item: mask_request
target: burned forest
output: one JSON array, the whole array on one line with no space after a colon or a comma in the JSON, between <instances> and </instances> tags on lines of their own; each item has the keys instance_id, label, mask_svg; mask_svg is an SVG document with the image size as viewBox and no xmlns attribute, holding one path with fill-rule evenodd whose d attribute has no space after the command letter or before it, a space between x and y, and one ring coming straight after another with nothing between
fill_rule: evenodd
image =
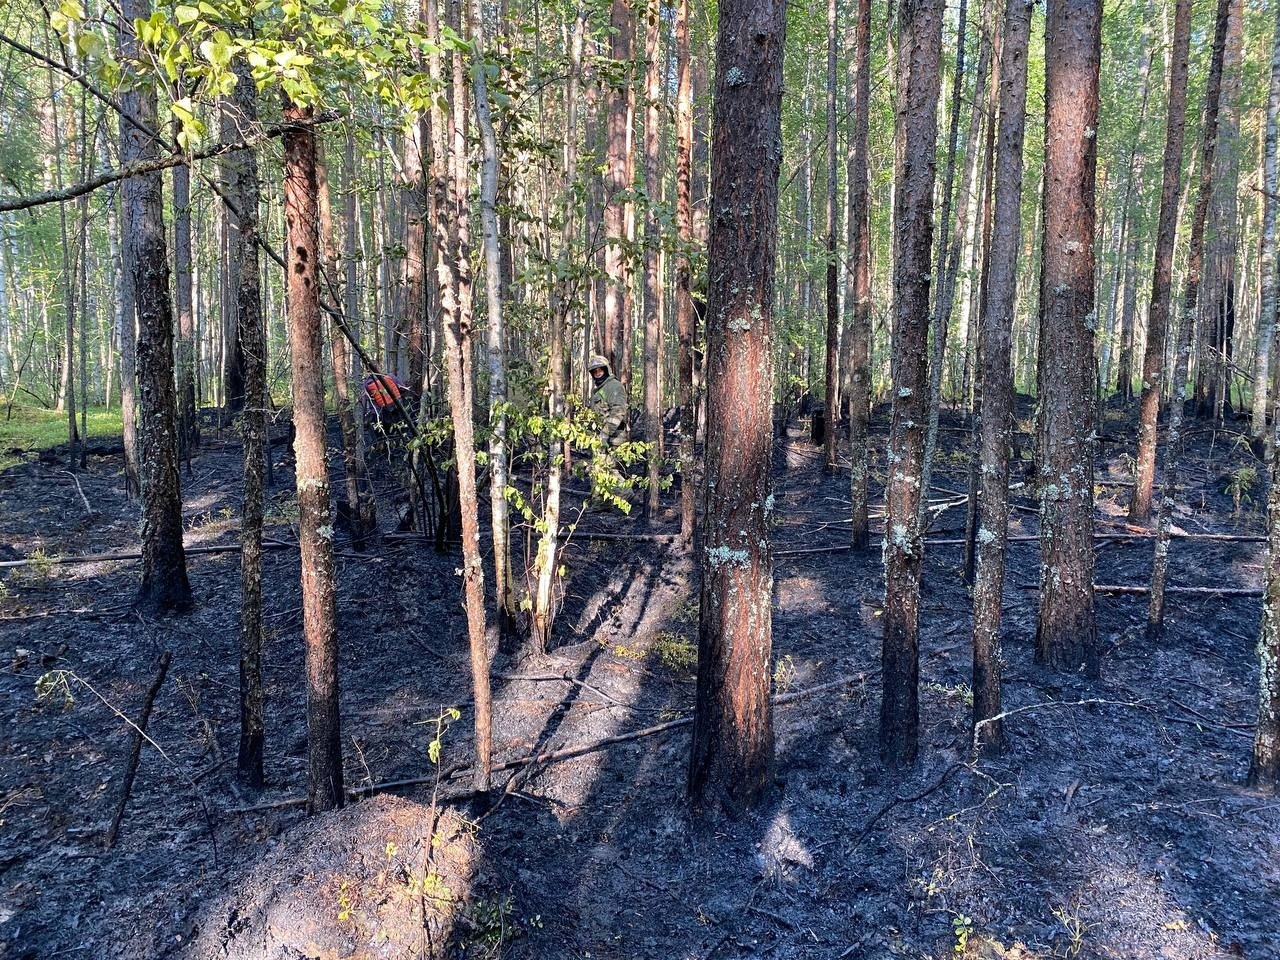
<instances>
[{"instance_id":1,"label":"burned forest","mask_svg":"<svg viewBox=\"0 0 1280 960\"><path fill-rule=\"evenodd\" d=\"M0 3L0 960L1280 960L1280 1L1245 0L10 0Z\"/></svg>"}]
</instances>

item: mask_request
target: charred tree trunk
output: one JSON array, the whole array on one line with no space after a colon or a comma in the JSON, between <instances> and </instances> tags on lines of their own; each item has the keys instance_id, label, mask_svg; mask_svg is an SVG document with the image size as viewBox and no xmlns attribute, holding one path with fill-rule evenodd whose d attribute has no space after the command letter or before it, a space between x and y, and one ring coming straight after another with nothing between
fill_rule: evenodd
<instances>
[{"instance_id":1,"label":"charred tree trunk","mask_svg":"<svg viewBox=\"0 0 1280 960\"><path fill-rule=\"evenodd\" d=\"M1039 474L1042 548L1041 594L1036 650L1038 659L1056 669L1098 671L1098 655L1093 599L1093 485L1095 360L1094 355L1094 246L1096 145L1101 14L1101 0L1049 0L1046 22L1046 85L1044 221L1040 301L1042 393L1041 397L1042 445Z\"/></svg>"},{"instance_id":2,"label":"charred tree trunk","mask_svg":"<svg viewBox=\"0 0 1280 960\"><path fill-rule=\"evenodd\" d=\"M284 158L288 312L295 436L294 442L302 593L302 617L307 685L309 811L318 813L344 805L340 726L335 571L332 540L333 530L326 459L324 381L320 314L317 158L311 108L285 102L284 119L301 124L283 135Z\"/></svg>"},{"instance_id":3,"label":"charred tree trunk","mask_svg":"<svg viewBox=\"0 0 1280 960\"><path fill-rule=\"evenodd\" d=\"M868 433L871 397L871 312L868 148L869 134L871 51L870 46L871 12L870 0L858 0L856 20L853 26L854 100L847 177L849 193L848 258L851 284L846 297L847 308L852 314L848 330L850 367L849 390L852 524L851 545L857 551L869 545L869 454Z\"/></svg>"},{"instance_id":4,"label":"charred tree trunk","mask_svg":"<svg viewBox=\"0 0 1280 960\"><path fill-rule=\"evenodd\" d=\"M147 616L190 608L192 601L183 545L182 508L178 464L177 424L173 356L173 321L163 214L162 179L159 171L126 180L123 185L126 257L131 268L139 328L136 349L138 399L137 448L142 506L142 577L136 601L137 608ZM154 140L138 128L156 129L156 101L154 91L139 87L123 94L123 111L138 124L122 123L122 163L151 159L158 149ZM124 0L124 16L127 23L150 17L150 0ZM121 33L120 48L124 59L138 56L138 41L130 29Z\"/></svg>"},{"instance_id":5,"label":"charred tree trunk","mask_svg":"<svg viewBox=\"0 0 1280 960\"><path fill-rule=\"evenodd\" d=\"M979 493L980 523L977 535L977 562L973 596L973 738L975 747L986 756L1002 750L1001 702L1002 660L1000 641L1005 555L1007 543L1009 466L1013 424L1012 331L1018 277L1017 264L1021 233L1022 165L1026 107L1027 57L1032 7L1026 0L1008 0L1004 23L999 83L999 130L995 157L992 236L986 259L987 280L980 338L981 388L979 422L981 468Z\"/></svg>"},{"instance_id":6,"label":"charred tree trunk","mask_svg":"<svg viewBox=\"0 0 1280 960\"><path fill-rule=\"evenodd\" d=\"M880 713L880 755L885 764L896 767L914 764L918 743L918 614L923 546L919 511L925 426L928 418L928 384L925 359L927 342L933 227L932 202L936 176L937 105L943 8L942 0L901 0L898 16L899 47L895 135L894 248L892 358L892 405L885 507L885 600L882 651L882 693Z\"/></svg>"},{"instance_id":7,"label":"charred tree trunk","mask_svg":"<svg viewBox=\"0 0 1280 960\"><path fill-rule=\"evenodd\" d=\"M776 256L778 175L782 153L780 116L786 7L782 0L723 0L719 10L713 129L707 372L707 441L697 689L688 788L695 807L716 808L733 815L750 806L766 788L773 751L770 696L772 565L768 523L771 510L773 348L772 341L773 282Z\"/></svg>"},{"instance_id":8,"label":"charred tree trunk","mask_svg":"<svg viewBox=\"0 0 1280 960\"><path fill-rule=\"evenodd\" d=\"M224 209L220 211L224 232L223 241L227 254L224 270L220 365L222 412L220 424L240 413L245 403L245 379L243 351L234 291L238 289L239 279L234 268L242 260L239 248L243 241L233 227L231 211ZM242 135L231 110L223 109L220 113L220 134L224 142L238 141ZM239 193L238 170L235 162L229 159L223 163L224 191L233 196Z\"/></svg>"},{"instance_id":9,"label":"charred tree trunk","mask_svg":"<svg viewBox=\"0 0 1280 960\"><path fill-rule=\"evenodd\" d=\"M262 543L267 415L267 338L261 306L258 243L259 186L256 159L252 151L245 151L232 159L238 165L235 225L241 241L238 271L237 311L244 363L246 401L242 429L244 482L241 527L240 733L237 771L242 782L256 790L264 783L264 697L261 664L263 629L262 590ZM247 67L237 66L237 82L233 97L240 129L247 133L257 125L257 89Z\"/></svg>"}]
</instances>

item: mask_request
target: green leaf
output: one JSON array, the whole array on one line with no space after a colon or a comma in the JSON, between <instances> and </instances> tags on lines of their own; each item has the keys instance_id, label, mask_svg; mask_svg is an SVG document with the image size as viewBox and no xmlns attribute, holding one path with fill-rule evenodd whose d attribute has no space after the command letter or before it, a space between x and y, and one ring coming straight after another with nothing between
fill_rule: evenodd
<instances>
[{"instance_id":1,"label":"green leaf","mask_svg":"<svg viewBox=\"0 0 1280 960\"><path fill-rule=\"evenodd\" d=\"M200 11L195 7L183 4L176 7L174 13L176 21L180 25L185 25L196 21L200 16Z\"/></svg>"}]
</instances>

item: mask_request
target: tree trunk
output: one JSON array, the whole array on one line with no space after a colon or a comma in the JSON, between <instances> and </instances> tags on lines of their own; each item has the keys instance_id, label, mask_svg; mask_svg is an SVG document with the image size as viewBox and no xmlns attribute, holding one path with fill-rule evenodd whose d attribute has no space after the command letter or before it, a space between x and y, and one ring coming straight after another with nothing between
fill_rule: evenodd
<instances>
[{"instance_id":1,"label":"tree trunk","mask_svg":"<svg viewBox=\"0 0 1280 960\"><path fill-rule=\"evenodd\" d=\"M240 413L245 403L245 377L242 341L238 329L237 300L235 292L239 287L239 278L235 270L243 258L239 248L243 241L231 223L232 215L224 208L220 211L226 255L223 270L222 311L220 373L222 384L222 423ZM229 109L221 109L220 114L220 134L224 142L238 141L242 136ZM229 159L223 163L224 191L234 196L240 192L238 167L233 160Z\"/></svg>"},{"instance_id":2,"label":"tree trunk","mask_svg":"<svg viewBox=\"0 0 1280 960\"><path fill-rule=\"evenodd\" d=\"M238 167L235 224L241 243L239 247L237 311L244 364L245 404L242 431L244 481L241 532L240 734L237 769L240 780L253 789L262 788L264 781L264 695L261 664L262 630L262 533L264 517L264 487L267 417L267 339L261 307L258 242L259 191L256 158L252 151L244 151L232 158ZM237 65L234 99L238 128L247 132L257 125L257 89L246 65Z\"/></svg>"},{"instance_id":3,"label":"tree trunk","mask_svg":"<svg viewBox=\"0 0 1280 960\"><path fill-rule=\"evenodd\" d=\"M480 203L487 312L487 354L489 381L488 395L490 428L489 448L491 525L495 574L495 599L500 633L515 633L516 605L512 583L507 493L509 482L506 406L507 401L506 352L497 211L498 175L498 154L489 98L483 17L481 0L468 0L470 32L477 63L472 71L476 119L481 134ZM473 670L480 666L473 661Z\"/></svg>"},{"instance_id":4,"label":"tree trunk","mask_svg":"<svg viewBox=\"0 0 1280 960\"><path fill-rule=\"evenodd\" d=\"M62 290L65 327L58 409L66 413L68 424L68 438L71 454L70 464L73 470L77 468L81 458L79 433L76 420L75 376L74 372L76 311L75 275L71 258L71 242L68 232L66 204L59 204L59 219L61 236ZM64 148L58 105L59 95L56 90L53 71L51 67L48 72L54 148L54 155L51 161L55 177L55 187L61 190L63 183L62 167Z\"/></svg>"},{"instance_id":5,"label":"tree trunk","mask_svg":"<svg viewBox=\"0 0 1280 960\"><path fill-rule=\"evenodd\" d=\"M1265 588L1259 640L1257 650L1259 664L1258 711L1248 782L1251 787L1273 792L1280 788L1280 454L1280 408L1273 411L1275 432L1271 447L1271 472L1267 508L1267 549L1265 565ZM1273 117L1275 100L1272 96L1270 110ZM1280 32L1278 32L1276 49L1280 51Z\"/></svg>"},{"instance_id":6,"label":"tree trunk","mask_svg":"<svg viewBox=\"0 0 1280 960\"><path fill-rule=\"evenodd\" d=\"M190 453L199 443L199 427L196 410L194 358L194 318L192 296L192 250L190 168L184 164L173 168L172 183L174 226L175 299L178 317L178 332L176 344L176 360L179 444L181 457L189 462Z\"/></svg>"},{"instance_id":7,"label":"tree trunk","mask_svg":"<svg viewBox=\"0 0 1280 960\"><path fill-rule=\"evenodd\" d=\"M1220 424L1223 419L1227 387L1231 380L1232 330L1235 315L1237 248L1240 235L1238 201L1243 2L1235 0L1229 10L1222 67L1217 142L1214 158L1213 191L1209 206L1202 286L1199 299L1200 331L1195 395L1197 415L1211 415Z\"/></svg>"},{"instance_id":8,"label":"tree trunk","mask_svg":"<svg viewBox=\"0 0 1280 960\"><path fill-rule=\"evenodd\" d=\"M605 249L605 313L601 336L601 351L610 361L611 371L621 378L629 344L624 342L626 324L625 319L627 256L624 248L626 233L626 194L632 188L627 176L630 139L628 127L628 94L630 85L633 36L632 14L629 0L611 0L611 58L619 64L620 78L609 90L606 126L605 203L603 218Z\"/></svg>"},{"instance_id":9,"label":"tree trunk","mask_svg":"<svg viewBox=\"0 0 1280 960\"><path fill-rule=\"evenodd\" d=\"M129 192L128 181L121 184L120 193L119 221L122 227L119 237L120 264L119 283L120 295L118 312L115 319L117 343L120 356L120 384L125 493L128 498L140 496L136 423L136 332L137 316L133 261L133 245L126 233L130 219L124 198ZM130 134L128 125L122 122L120 136L122 158L126 149ZM122 96L122 103L128 100Z\"/></svg>"},{"instance_id":10,"label":"tree trunk","mask_svg":"<svg viewBox=\"0 0 1280 960\"><path fill-rule=\"evenodd\" d=\"M330 321L330 336L336 403L342 437L346 496L351 520L353 545L361 550L369 537L377 534L376 503L365 457L363 428L360 422L359 396L352 397L353 364L346 339L336 323ZM348 125L344 146L343 163L344 180L347 186L344 199L344 315L347 328L353 333L359 329L357 272L356 171L353 133Z\"/></svg>"},{"instance_id":11,"label":"tree trunk","mask_svg":"<svg viewBox=\"0 0 1280 960\"><path fill-rule=\"evenodd\" d=\"M1142 233L1138 223L1132 223L1128 232L1124 262L1123 291L1122 295L1120 343L1117 361L1117 387L1124 405L1128 407L1133 398L1133 359L1136 337L1137 278L1140 259Z\"/></svg>"},{"instance_id":12,"label":"tree trunk","mask_svg":"<svg viewBox=\"0 0 1280 960\"><path fill-rule=\"evenodd\" d=\"M662 181L660 167L661 127L663 114L662 81L665 66L662 60L661 33L662 20L660 0L647 0L645 54L646 59L645 88L646 111L643 166L645 198L644 248L644 378L645 434L649 447L647 458L647 487L644 513L649 524L656 524L658 517L661 467L663 456L662 390L661 366L663 311L663 291L661 269L661 228L658 218L662 192Z\"/></svg>"},{"instance_id":13,"label":"tree trunk","mask_svg":"<svg viewBox=\"0 0 1280 960\"><path fill-rule=\"evenodd\" d=\"M1157 422L1164 382L1166 344L1171 311L1172 261L1177 226L1187 94L1190 17L1190 0L1177 0L1172 47L1160 205L1153 259L1153 269L1139 406L1137 448L1134 489L1128 515L1134 523L1145 523L1150 517L1157 451ZM1214 95L1213 104L1206 102L1206 117L1216 117L1216 90L1210 90Z\"/></svg>"},{"instance_id":14,"label":"tree trunk","mask_svg":"<svg viewBox=\"0 0 1280 960\"><path fill-rule=\"evenodd\" d=\"M1258 712L1249 775L1249 785L1275 792L1280 786L1280 407L1273 411L1273 422L1277 433L1271 445L1271 471L1267 516L1268 545L1265 567L1265 590L1258 647L1259 671ZM1263 205L1261 295L1257 358L1255 363L1253 417L1252 426L1255 437L1265 431L1266 388L1270 375L1268 356L1275 329L1276 309L1275 269L1275 240L1277 204L1277 122L1280 111L1280 9L1277 5L1270 84L1266 119L1263 176Z\"/></svg>"},{"instance_id":15,"label":"tree trunk","mask_svg":"<svg viewBox=\"0 0 1280 960\"><path fill-rule=\"evenodd\" d=\"M1280 208L1280 178L1277 174L1277 129L1280 122L1280 5L1278 5L1271 68L1271 74L1265 126L1264 157L1262 175L1262 194L1263 214L1260 249L1260 306L1254 367L1251 432L1254 437L1260 439L1265 435L1272 348L1275 334L1277 309L1276 272L1276 230L1277 212Z\"/></svg>"},{"instance_id":16,"label":"tree trunk","mask_svg":"<svg viewBox=\"0 0 1280 960\"><path fill-rule=\"evenodd\" d=\"M320 318L318 208L315 132L309 124L314 110L286 101L284 119L305 124L284 134L284 182L287 253L288 326L291 357L296 489L299 513L298 530L301 559L302 615L307 691L309 810L314 813L338 808L344 803L340 724L335 572L333 550L333 531L326 457L324 379Z\"/></svg>"},{"instance_id":17,"label":"tree trunk","mask_svg":"<svg viewBox=\"0 0 1280 960\"><path fill-rule=\"evenodd\" d=\"M919 507L925 425L928 417L928 385L925 358L929 317L929 294L933 232L932 202L936 176L937 105L943 8L942 0L901 0L898 21L899 50L895 115L894 234L892 369L893 396L888 452L889 475L886 484L884 560L885 564L885 600L882 654L882 694L880 714L880 754L889 766L905 766L915 762L918 740L918 613L923 552Z\"/></svg>"},{"instance_id":18,"label":"tree trunk","mask_svg":"<svg viewBox=\"0 0 1280 960\"><path fill-rule=\"evenodd\" d=\"M470 308L470 277L464 266L469 256L469 241L465 227L467 211L465 141L459 137L456 121L452 125L453 135L447 163L441 163L435 185L435 218L437 269L443 325L449 403L457 468L463 563L462 574L475 706L475 759L473 780L476 790L488 791L491 777L492 737L483 561L480 547L474 430L472 416L474 391L472 369L473 338ZM427 0L429 34L434 36L438 19L437 0ZM465 116L460 107L460 77L455 76L455 115ZM446 127L442 110L433 111L433 131ZM455 74L462 69L461 57L455 57L453 67ZM443 150L445 138L440 136L440 145Z\"/></svg>"},{"instance_id":19,"label":"tree trunk","mask_svg":"<svg viewBox=\"0 0 1280 960\"><path fill-rule=\"evenodd\" d=\"M1093 519L1094 389L1096 370L1094 355L1094 246L1096 145L1101 12L1101 0L1050 0L1046 20L1046 145L1040 305L1042 390L1041 398L1042 438L1040 477L1042 566L1037 658L1055 669L1098 671L1098 654L1093 602Z\"/></svg>"},{"instance_id":20,"label":"tree trunk","mask_svg":"<svg viewBox=\"0 0 1280 960\"><path fill-rule=\"evenodd\" d=\"M696 517L696 495L694 487L694 474L696 451L696 409L693 350L696 333L692 285L691 247L694 242L691 198L693 134L693 114L689 30L689 0L677 0L675 35L677 66L676 147L676 215L679 244L676 267L676 318L678 345L679 402L681 411L679 465L681 489L681 538L692 546Z\"/></svg>"},{"instance_id":21,"label":"tree trunk","mask_svg":"<svg viewBox=\"0 0 1280 960\"><path fill-rule=\"evenodd\" d=\"M838 287L838 266L836 261L837 201L838 170L837 163L837 0L827 0L826 127L827 161L826 203L827 220L825 276L826 309L825 394L827 425L824 441L824 462L827 470L834 471L837 465L838 433L841 406L839 357L840 349L840 325Z\"/></svg>"},{"instance_id":22,"label":"tree trunk","mask_svg":"<svg viewBox=\"0 0 1280 960\"><path fill-rule=\"evenodd\" d=\"M956 58L951 95L947 156L942 192L942 201L935 270L934 300L928 372L929 391L919 507L921 530L927 527L927 508L942 396L943 372L950 313L950 302L944 306L943 299L950 294L947 280L949 247L948 240L951 224L954 179L959 141L959 123L964 77L968 0L960 0L958 12ZM979 76L974 95L975 104L981 100L983 79ZM971 150L977 144L967 143L966 150Z\"/></svg>"},{"instance_id":23,"label":"tree trunk","mask_svg":"<svg viewBox=\"0 0 1280 960\"><path fill-rule=\"evenodd\" d=\"M1008 0L1004 21L999 86L999 129L995 159L992 236L985 263L988 274L980 338L981 387L979 425L980 435L980 521L973 598L973 742L985 756L999 752L1003 745L1002 725L996 718L1001 712L1002 660L1000 638L1008 515L1009 458L1013 424L1012 333L1018 275L1017 265L1021 231L1021 198L1027 82L1027 54L1032 10L1027 0Z\"/></svg>"},{"instance_id":24,"label":"tree trunk","mask_svg":"<svg viewBox=\"0 0 1280 960\"><path fill-rule=\"evenodd\" d=\"M164 224L161 174L156 172L125 180L122 188L125 214L124 239L132 275L139 326L136 350L137 383L139 396L137 416L137 447L142 505L142 575L135 606L147 617L173 610L186 610L193 604L183 545L182 507L178 466L176 408L173 357L173 323ZM136 88L122 95L123 110L139 124L122 123L122 164L152 158L156 152L156 143L138 128L156 129L156 103L154 91ZM126 23L150 17L150 0L124 0L123 9ZM138 55L138 42L130 30L120 36L121 58L132 59Z\"/></svg>"},{"instance_id":25,"label":"tree trunk","mask_svg":"<svg viewBox=\"0 0 1280 960\"><path fill-rule=\"evenodd\" d=\"M853 312L848 332L850 340L850 381L849 390L852 524L851 543L854 550L864 550L869 544L869 455L868 432L871 398L871 310L868 147L869 133L871 53L870 45L871 11L870 0L858 0L853 47L853 118L848 155L847 188L850 192L847 255L851 284L846 296L846 308Z\"/></svg>"},{"instance_id":26,"label":"tree trunk","mask_svg":"<svg viewBox=\"0 0 1280 960\"><path fill-rule=\"evenodd\" d=\"M1222 98L1223 67L1232 9L1238 11L1237 0L1218 0L1213 48L1207 85L1197 200L1193 216L1186 272L1180 331L1174 356L1173 395L1167 427L1162 488L1157 518L1151 587L1146 632L1149 640L1158 639L1163 633L1164 594L1174 499L1183 440L1182 435L1190 357L1193 348L1209 207L1213 193L1219 110Z\"/></svg>"},{"instance_id":27,"label":"tree trunk","mask_svg":"<svg viewBox=\"0 0 1280 960\"><path fill-rule=\"evenodd\" d=\"M416 392L423 390L424 358L424 329L426 325L427 305L425 276L427 195L423 164L426 137L425 124L421 117L415 116L403 138L402 184L399 192L403 211L403 234L404 253L400 263L399 313L394 342L396 357L387 359L386 368L405 378L411 389Z\"/></svg>"},{"instance_id":28,"label":"tree trunk","mask_svg":"<svg viewBox=\"0 0 1280 960\"><path fill-rule=\"evenodd\" d=\"M710 248L707 373L708 409L697 689L688 786L694 805L735 814L750 806L767 786L773 749L770 699L772 566L770 544L773 361L772 348L773 280L776 256L778 175L781 158L781 104L786 7L782 0L723 0L719 10L713 130Z\"/></svg>"}]
</instances>

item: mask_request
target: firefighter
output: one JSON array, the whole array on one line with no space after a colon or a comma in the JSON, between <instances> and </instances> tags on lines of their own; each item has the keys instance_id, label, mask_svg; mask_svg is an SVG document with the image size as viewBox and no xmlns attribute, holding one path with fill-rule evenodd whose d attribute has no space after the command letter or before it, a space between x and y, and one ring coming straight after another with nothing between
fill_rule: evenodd
<instances>
[{"instance_id":1,"label":"firefighter","mask_svg":"<svg viewBox=\"0 0 1280 960\"><path fill-rule=\"evenodd\" d=\"M628 408L626 392L620 381L611 374L607 359L599 354L588 359L588 370L594 385L588 401L588 406L596 416L599 426L599 435L607 449L618 446L628 440Z\"/></svg>"}]
</instances>

